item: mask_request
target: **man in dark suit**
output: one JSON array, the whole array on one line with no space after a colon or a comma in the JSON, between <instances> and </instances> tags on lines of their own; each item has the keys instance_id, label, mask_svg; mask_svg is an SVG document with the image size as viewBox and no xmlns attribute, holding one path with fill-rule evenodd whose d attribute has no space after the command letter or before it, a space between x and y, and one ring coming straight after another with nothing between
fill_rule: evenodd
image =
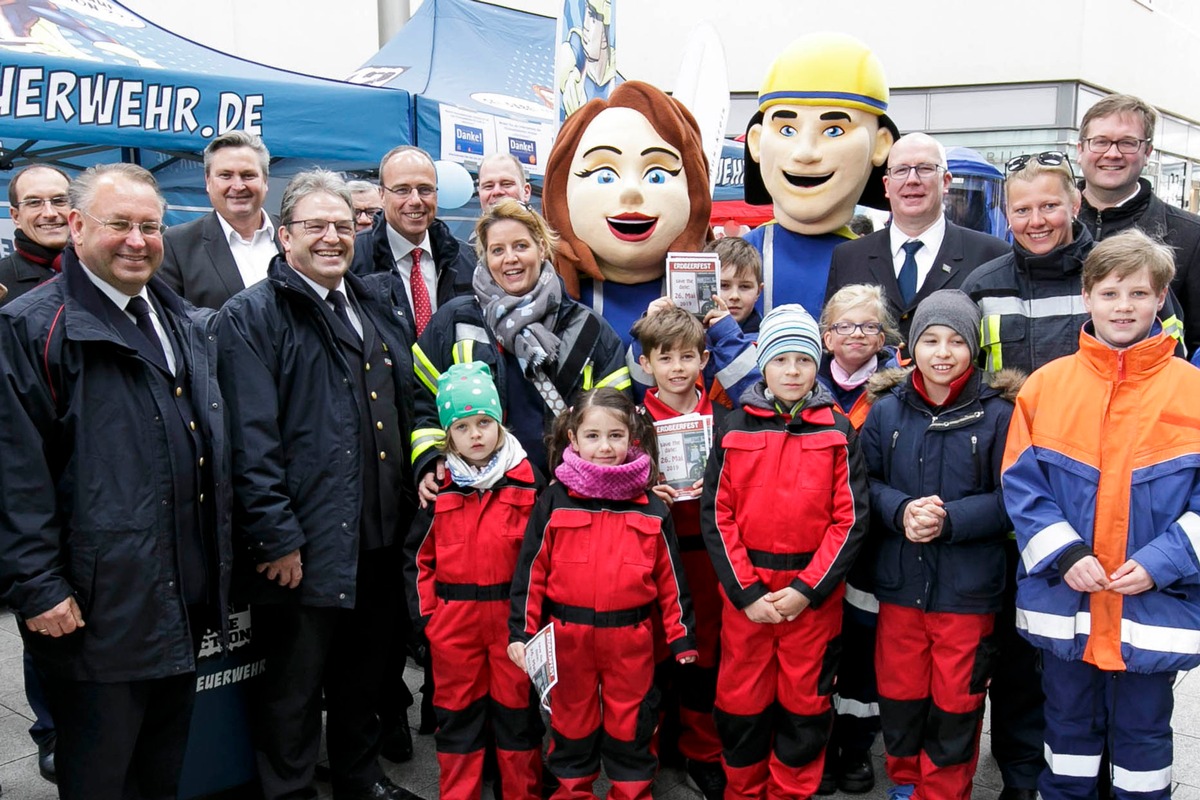
<instances>
[{"instance_id":1,"label":"man in dark suit","mask_svg":"<svg viewBox=\"0 0 1200 800\"><path fill-rule=\"evenodd\" d=\"M361 279L347 272L353 253L355 228L350 194L341 178L326 170L299 173L283 193L281 233L285 254L272 260L266 280L233 297L218 314L219 377L228 397L239 567L250 595L256 645L261 647L271 679L255 689L252 722L262 794L266 800L315 796L312 784L321 736L321 692L327 709L327 744L334 800L395 800L405 795L384 776L377 757L382 743L378 696L384 681L401 681L400 674L386 674L386 657L404 614L398 589L402 538L412 521L415 499L408 455L414 377L407 328L393 315L386 275Z\"/></svg>"},{"instance_id":2,"label":"man in dark suit","mask_svg":"<svg viewBox=\"0 0 1200 800\"><path fill-rule=\"evenodd\" d=\"M67 195L69 180L64 172L52 166L34 165L19 170L10 181L8 191L11 216L15 224L14 252L0 261L0 283L8 289L6 295L0 298L0 305L13 300L58 274L60 267L60 255L70 239L67 218L69 203Z\"/></svg>"},{"instance_id":3,"label":"man in dark suit","mask_svg":"<svg viewBox=\"0 0 1200 800\"><path fill-rule=\"evenodd\" d=\"M164 255L161 276L179 294L197 306L219 309L229 297L265 278L270 261L279 251L275 230L278 223L262 209L267 193L270 155L260 137L240 131L234 131L218 137L208 144L204 153L205 185L214 211L208 215L168 230L164 238Z\"/></svg>"},{"instance_id":4,"label":"man in dark suit","mask_svg":"<svg viewBox=\"0 0 1200 800\"><path fill-rule=\"evenodd\" d=\"M976 267L1009 251L1009 246L1000 239L955 225L944 217L943 198L951 182L943 146L925 133L911 133L898 140L889 154L888 168L883 181L892 212L891 224L876 232L834 248L825 297L826 302L842 286L861 283L881 285L903 337L906 341L912 314L921 300L938 289L958 288L968 274Z\"/></svg>"},{"instance_id":5,"label":"man in dark suit","mask_svg":"<svg viewBox=\"0 0 1200 800\"><path fill-rule=\"evenodd\" d=\"M229 588L231 495L222 401L215 374L215 343L209 333L209 312L191 308L153 276L161 261L164 200L151 173L130 163L90 167L71 185L69 223L75 247L63 251L61 277L0 311L0 515L0 593L17 614L20 632L42 680L57 729L58 795L66 800L176 797L195 696L196 656L206 623L228 628L224 613Z\"/></svg>"},{"instance_id":6,"label":"man in dark suit","mask_svg":"<svg viewBox=\"0 0 1200 800\"><path fill-rule=\"evenodd\" d=\"M427 152L416 147L405 145L391 149L380 162L380 180L383 191L383 214L376 217L373 227L357 236L351 271L360 276L376 272L390 272L398 276L404 291L395 293L407 302L407 308L396 310L410 321L415 336L419 336L433 313L455 296L470 293L476 258L471 247L455 238L447 225L437 218L437 176L434 162Z\"/></svg>"}]
</instances>

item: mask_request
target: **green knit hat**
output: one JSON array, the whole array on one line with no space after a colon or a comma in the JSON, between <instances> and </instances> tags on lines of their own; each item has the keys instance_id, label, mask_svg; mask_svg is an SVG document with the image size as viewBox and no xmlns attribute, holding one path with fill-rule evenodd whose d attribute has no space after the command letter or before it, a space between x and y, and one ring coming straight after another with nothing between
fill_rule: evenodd
<instances>
[{"instance_id":1,"label":"green knit hat","mask_svg":"<svg viewBox=\"0 0 1200 800\"><path fill-rule=\"evenodd\" d=\"M457 420L483 413L501 422L501 407L499 397L488 364L479 361L463 364L455 364L441 374L438 384L437 403L440 422L443 428L448 428Z\"/></svg>"}]
</instances>

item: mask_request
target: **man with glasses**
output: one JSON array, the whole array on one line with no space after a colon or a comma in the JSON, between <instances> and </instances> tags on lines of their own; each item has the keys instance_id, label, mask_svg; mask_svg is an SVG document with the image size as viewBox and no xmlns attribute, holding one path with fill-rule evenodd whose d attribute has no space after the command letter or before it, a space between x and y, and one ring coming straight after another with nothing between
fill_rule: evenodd
<instances>
[{"instance_id":1,"label":"man with glasses","mask_svg":"<svg viewBox=\"0 0 1200 800\"><path fill-rule=\"evenodd\" d=\"M260 137L240 131L232 131L212 140L204 150L205 187L214 211L198 219L172 228L165 238L162 277L176 292L197 306L219 309L231 296L265 278L269 262L280 251L275 229L278 222L262 209L267 196L270 155Z\"/></svg>"},{"instance_id":2,"label":"man with glasses","mask_svg":"<svg viewBox=\"0 0 1200 800\"><path fill-rule=\"evenodd\" d=\"M436 310L454 296L470 293L475 261L473 249L455 238L446 224L437 219L437 175L433 160L425 151L413 146L403 145L392 149L380 161L380 182L383 193L383 216L376 219L372 229L358 234L352 271L358 275L385 272L398 276L395 297L398 312L408 320L415 336L419 336Z\"/></svg>"},{"instance_id":3,"label":"man with glasses","mask_svg":"<svg viewBox=\"0 0 1200 800\"><path fill-rule=\"evenodd\" d=\"M1140 177L1153 150L1152 139L1157 119L1156 109L1132 95L1114 94L1101 99L1085 113L1081 126L1078 156L1083 176L1080 218L1097 242L1134 226L1160 239L1174 250L1176 271L1171 287L1183 312L1184 340L1190 354L1200 348L1200 217L1166 203L1157 197L1148 180Z\"/></svg>"},{"instance_id":4,"label":"man with glasses","mask_svg":"<svg viewBox=\"0 0 1200 800\"><path fill-rule=\"evenodd\" d=\"M347 186L351 193L355 223L358 233L370 229L378 212L382 211L381 187L364 180L353 180L347 182Z\"/></svg>"},{"instance_id":5,"label":"man with glasses","mask_svg":"<svg viewBox=\"0 0 1200 800\"><path fill-rule=\"evenodd\" d=\"M61 254L69 239L67 216L69 205L67 194L69 182L67 175L55 167L35 165L21 169L11 179L8 190L11 216L16 227L12 254L0 260L0 285L7 287L7 294L0 298L0 305L11 301L56 275L61 269Z\"/></svg>"},{"instance_id":6,"label":"man with glasses","mask_svg":"<svg viewBox=\"0 0 1200 800\"><path fill-rule=\"evenodd\" d=\"M57 779L60 798L97 800L176 797L195 693L196 655L206 627L225 629L229 582L231 497L222 400L215 378L215 344L208 335L208 313L191 308L154 275L162 260L164 200L151 173L130 163L90 167L71 184L68 221L75 247L63 251L61 277L0 312L0 453L0 593L18 615L18 627L43 682L57 729Z\"/></svg>"},{"instance_id":7,"label":"man with glasses","mask_svg":"<svg viewBox=\"0 0 1200 800\"><path fill-rule=\"evenodd\" d=\"M890 151L883 182L892 213L891 224L873 234L838 245L833 252L825 300L845 285L862 283L881 285L903 339L907 339L912 314L921 300L936 290L959 288L968 274L980 265L1007 252L1009 247L1000 239L959 226L946 219L943 199L951 183L943 145L925 133L912 133L900 138Z\"/></svg>"},{"instance_id":8,"label":"man with glasses","mask_svg":"<svg viewBox=\"0 0 1200 800\"><path fill-rule=\"evenodd\" d=\"M327 745L334 800L390 800L403 795L385 776L378 761L381 733L377 712L388 650L403 618L400 585L402 540L415 509L407 443L414 391L410 338L386 301L388 277L374 276L365 281L348 272L356 242L351 197L343 180L333 172L315 170L296 175L282 195L280 236L285 253L272 260L266 280L240 293L224 306L217 318L221 385L228 396L238 550L251 604L255 643L263 652L269 677L253 692L252 725L261 790L267 800L310 796L321 736L321 692L327 709Z\"/></svg>"}]
</instances>

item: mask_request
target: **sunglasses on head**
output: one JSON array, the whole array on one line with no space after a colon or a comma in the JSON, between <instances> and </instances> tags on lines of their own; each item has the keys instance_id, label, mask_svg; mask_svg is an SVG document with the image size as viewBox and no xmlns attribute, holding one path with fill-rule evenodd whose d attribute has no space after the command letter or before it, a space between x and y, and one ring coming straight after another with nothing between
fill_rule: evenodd
<instances>
[{"instance_id":1,"label":"sunglasses on head","mask_svg":"<svg viewBox=\"0 0 1200 800\"><path fill-rule=\"evenodd\" d=\"M1032 159L1043 166L1055 166L1066 164L1073 181L1074 175L1068 155L1061 151L1046 151L1034 154L1024 154L1008 160L1005 165L1006 174L1019 172L1025 168Z\"/></svg>"}]
</instances>

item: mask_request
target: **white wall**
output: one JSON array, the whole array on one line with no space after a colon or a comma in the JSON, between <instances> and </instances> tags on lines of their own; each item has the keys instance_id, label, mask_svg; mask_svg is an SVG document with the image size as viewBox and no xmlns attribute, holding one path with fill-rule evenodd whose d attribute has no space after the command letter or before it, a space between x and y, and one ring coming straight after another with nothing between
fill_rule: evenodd
<instances>
[{"instance_id":1,"label":"white wall","mask_svg":"<svg viewBox=\"0 0 1200 800\"><path fill-rule=\"evenodd\" d=\"M1200 92L1196 91L1196 53L1200 48L1200 2L1190 0L898 0L618 0L618 66L625 75L672 89L686 35L698 20L712 21L724 40L732 91L756 91L770 61L789 41L804 32L833 29L854 32L878 52L894 88L1081 79L1111 89L1131 92L1175 114L1200 121ZM124 0L131 9L165 27L235 55L302 72L340 78L348 74L377 50L377 0ZM555 0L506 0L503 4L547 14L554 14ZM421 0L411 0L414 12Z\"/></svg>"}]
</instances>

